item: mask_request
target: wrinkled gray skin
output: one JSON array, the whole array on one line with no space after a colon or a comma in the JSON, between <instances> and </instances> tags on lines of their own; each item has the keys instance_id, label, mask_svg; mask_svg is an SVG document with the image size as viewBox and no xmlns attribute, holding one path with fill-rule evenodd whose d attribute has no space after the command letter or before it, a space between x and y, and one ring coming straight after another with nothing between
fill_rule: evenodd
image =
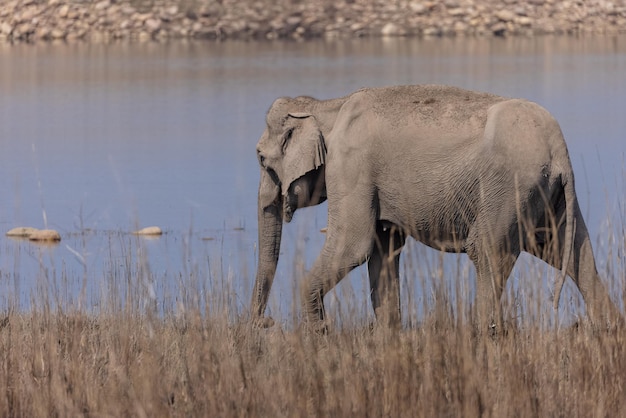
<instances>
[{"instance_id":1,"label":"wrinkled gray skin","mask_svg":"<svg viewBox=\"0 0 626 418\"><path fill-rule=\"evenodd\" d=\"M407 235L440 251L467 253L477 269L476 316L480 329L503 325L499 302L507 279L521 251L527 251L563 271L556 288L554 303L556 309L565 273L573 279L583 295L591 321L599 324L619 315L597 273L590 240L575 194L573 172L560 126L547 111L535 103L443 86L403 86L363 89L343 98L319 102L311 97L278 98L267 112L267 126L256 147L261 170L258 199L259 261L252 301L252 314L256 322L267 327L273 323L264 313L278 261L283 221L289 222L298 208L319 204L328 198L328 230L323 250L302 284L302 299L308 324L325 329L324 295L355 267L367 262L371 289L371 298L378 321L393 327L400 325L399 258Z\"/></svg>"}]
</instances>

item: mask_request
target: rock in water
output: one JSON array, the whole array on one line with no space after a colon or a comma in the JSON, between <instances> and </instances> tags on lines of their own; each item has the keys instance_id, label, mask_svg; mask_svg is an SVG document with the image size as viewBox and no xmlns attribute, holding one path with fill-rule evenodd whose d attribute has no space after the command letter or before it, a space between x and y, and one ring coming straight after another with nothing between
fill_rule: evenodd
<instances>
[{"instance_id":1,"label":"rock in water","mask_svg":"<svg viewBox=\"0 0 626 418\"><path fill-rule=\"evenodd\" d=\"M61 236L57 231L49 229L42 230L37 230L32 233L28 236L29 240L33 241L48 242L57 242L61 240Z\"/></svg>"},{"instance_id":2,"label":"rock in water","mask_svg":"<svg viewBox=\"0 0 626 418\"><path fill-rule=\"evenodd\" d=\"M154 226L150 226L152 227L147 227L133 232L132 235L153 236L162 235L162 231L160 227Z\"/></svg>"},{"instance_id":3,"label":"rock in water","mask_svg":"<svg viewBox=\"0 0 626 418\"><path fill-rule=\"evenodd\" d=\"M38 229L30 227L17 227L10 230L6 233L6 236L13 237L27 238L32 234L37 231L38 231Z\"/></svg>"}]
</instances>

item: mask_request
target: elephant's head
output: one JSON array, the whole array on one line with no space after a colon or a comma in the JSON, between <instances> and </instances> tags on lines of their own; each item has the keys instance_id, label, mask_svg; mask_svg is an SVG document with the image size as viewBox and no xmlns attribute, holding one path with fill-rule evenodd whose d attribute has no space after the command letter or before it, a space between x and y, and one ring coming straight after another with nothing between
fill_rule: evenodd
<instances>
[{"instance_id":1,"label":"elephant's head","mask_svg":"<svg viewBox=\"0 0 626 418\"><path fill-rule=\"evenodd\" d=\"M259 190L259 209L265 209L272 205L281 204L283 218L287 223L291 220L296 209L317 204L325 200L324 166L326 155L326 148L323 134L316 117L312 113L302 110L302 103L296 99L281 98L275 101L267 115L267 127L257 145L257 154L261 168L261 182Z\"/></svg>"},{"instance_id":2,"label":"elephant's head","mask_svg":"<svg viewBox=\"0 0 626 418\"><path fill-rule=\"evenodd\" d=\"M254 320L266 326L273 322L263 317L279 257L283 221L290 222L296 209L320 203L326 199L324 162L326 157L326 148L321 126L316 115L311 111L318 102L310 98L301 98L293 99L281 98L276 100L267 113L265 130L257 145L257 155L261 169L258 200L259 261L252 300L252 313ZM336 109L327 110L332 115L336 115ZM326 121L326 127L333 123Z\"/></svg>"}]
</instances>

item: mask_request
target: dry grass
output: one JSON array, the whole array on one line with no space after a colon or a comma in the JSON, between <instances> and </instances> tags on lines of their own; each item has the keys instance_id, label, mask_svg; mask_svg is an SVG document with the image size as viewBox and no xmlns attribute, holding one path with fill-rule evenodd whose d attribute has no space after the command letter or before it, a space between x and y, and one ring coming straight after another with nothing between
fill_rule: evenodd
<instances>
[{"instance_id":1,"label":"dry grass","mask_svg":"<svg viewBox=\"0 0 626 418\"><path fill-rule=\"evenodd\" d=\"M397 333L366 327L347 327L321 337L301 331L284 331L278 327L268 330L254 329L245 321L230 324L225 316L189 312L185 317L161 317L129 311L92 316L78 312L65 314L34 310L27 313L11 313L2 321L0 344L0 415L37 417L70 416L320 416L612 416L626 409L626 329L601 333L581 327L557 331L513 327L506 335L495 338L474 336L472 328L451 317L449 307L443 306L415 327Z\"/></svg>"},{"instance_id":2,"label":"dry grass","mask_svg":"<svg viewBox=\"0 0 626 418\"><path fill-rule=\"evenodd\" d=\"M443 285L442 259L436 253L430 260L405 258L405 280L416 276L422 287L430 287L431 297L424 301L410 299L404 315L410 317L404 329L398 332L367 326L363 318L352 320L349 315L362 307L333 312L341 324L325 336L287 326L257 329L228 302L242 299L233 289L208 295L202 302L191 296L184 312L156 312L137 283L149 270L141 256L135 266L129 254L122 270L111 270L111 287L121 286L125 299L113 293L111 302L102 301L103 310L95 313L73 308L51 308L46 295L34 300L28 311L11 311L0 318L0 417L135 416L139 417L242 416L281 417L313 416L468 417L525 417L529 416L598 417L618 416L626 410L626 328L601 331L584 326L556 329L531 309L550 311L550 303L536 304L534 292L509 292L507 305L517 320L509 322L508 333L495 337L475 335L467 297L450 297L450 286ZM601 267L608 283L623 283L626 276L624 218L610 228L616 236L607 238L614 247ZM198 271L181 275L181 280L198 281ZM465 274L462 264L451 275ZM182 282L181 295L191 293ZM466 292L457 285L456 296ZM513 308L524 305L528 307L520 311ZM412 312L427 312L413 317ZM622 288L621 303L626 299ZM299 322L296 316L288 321Z\"/></svg>"}]
</instances>

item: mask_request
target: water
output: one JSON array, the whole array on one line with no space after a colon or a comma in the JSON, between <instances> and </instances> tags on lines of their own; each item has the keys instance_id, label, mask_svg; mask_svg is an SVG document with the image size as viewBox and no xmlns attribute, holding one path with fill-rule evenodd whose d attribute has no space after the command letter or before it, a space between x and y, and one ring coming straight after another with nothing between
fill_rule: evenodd
<instances>
[{"instance_id":1,"label":"water","mask_svg":"<svg viewBox=\"0 0 626 418\"><path fill-rule=\"evenodd\" d=\"M244 311L248 303L255 269L257 163L254 146L263 130L265 111L276 97L307 94L319 98L339 97L365 86L426 83L443 83L538 101L556 116L564 131L577 178L578 196L600 256L606 259L612 243L606 237L624 213L626 134L626 37L589 38L443 39L423 40L389 39L295 43L262 43L250 42L87 45L0 45L0 232L22 225L56 228L64 237L59 245L46 248L0 236L0 307L28 308L35 299L55 288L51 297L61 306L99 308L115 294L119 302L136 290L164 309L179 309L210 294L229 293L223 304ZM269 306L276 316L291 310L294 291L292 278L310 266L325 238L317 231L326 224L326 205L297 212L294 223L284 229L283 253ZM352 295L364 313L368 311L364 269L357 269L338 291ZM138 239L127 232L148 225L160 225L167 234L156 240ZM412 244L415 257L438 258L434 252ZM341 301L334 292L326 301L335 307ZM446 255L446 265L455 263L460 257ZM468 269L462 257L458 269ZM304 260L293 263L298 253Z\"/></svg>"}]
</instances>

